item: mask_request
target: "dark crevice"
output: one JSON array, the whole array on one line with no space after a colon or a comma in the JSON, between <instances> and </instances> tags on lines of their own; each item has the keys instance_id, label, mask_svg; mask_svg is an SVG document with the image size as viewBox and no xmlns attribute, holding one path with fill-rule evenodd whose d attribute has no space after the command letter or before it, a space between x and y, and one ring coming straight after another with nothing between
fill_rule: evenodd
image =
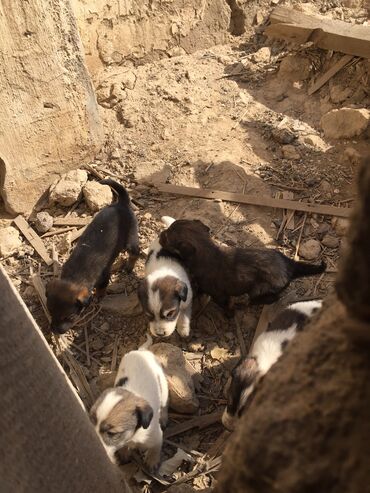
<instances>
[{"instance_id":1,"label":"dark crevice","mask_svg":"<svg viewBox=\"0 0 370 493\"><path fill-rule=\"evenodd\" d=\"M230 33L235 36L239 36L245 33L245 24L246 18L245 14L243 10L239 5L237 0L226 0L226 1L230 8L231 12L229 30Z\"/></svg>"}]
</instances>

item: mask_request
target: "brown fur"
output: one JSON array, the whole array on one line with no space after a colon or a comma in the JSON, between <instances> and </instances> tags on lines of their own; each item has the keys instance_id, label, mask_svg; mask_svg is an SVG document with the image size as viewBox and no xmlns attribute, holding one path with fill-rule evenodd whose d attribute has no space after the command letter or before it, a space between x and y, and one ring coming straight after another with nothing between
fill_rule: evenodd
<instances>
[{"instance_id":1,"label":"brown fur","mask_svg":"<svg viewBox=\"0 0 370 493\"><path fill-rule=\"evenodd\" d=\"M220 247L211 239L208 227L198 220L177 220L166 230L160 234L160 243L162 247L171 252L180 255L187 269L200 291L210 295L218 305L224 308L227 314L231 315L230 302L230 296L238 296L248 293L251 303L262 304L275 302L278 298L281 291L285 289L294 278L319 273L325 270L325 263L318 266L301 262L295 262L276 250L264 248L244 248Z\"/></svg>"},{"instance_id":2,"label":"brown fur","mask_svg":"<svg viewBox=\"0 0 370 493\"><path fill-rule=\"evenodd\" d=\"M160 314L161 318L165 319L164 314L169 310L174 310L172 319L176 318L179 312L181 302L184 297L186 285L178 279L172 276L167 276L158 279L152 284L151 288L153 292L159 291L159 295L161 302L161 309ZM138 295L144 311L149 319L153 319L154 316L149 305L149 298L148 291L150 288L147 279L144 279L139 286Z\"/></svg>"}]
</instances>

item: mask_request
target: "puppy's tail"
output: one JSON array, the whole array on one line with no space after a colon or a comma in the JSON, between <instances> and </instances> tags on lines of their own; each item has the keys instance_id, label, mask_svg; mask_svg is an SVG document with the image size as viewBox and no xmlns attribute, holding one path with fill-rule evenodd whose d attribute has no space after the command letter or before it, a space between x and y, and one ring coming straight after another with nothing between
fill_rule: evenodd
<instances>
[{"instance_id":1,"label":"puppy's tail","mask_svg":"<svg viewBox=\"0 0 370 493\"><path fill-rule=\"evenodd\" d=\"M306 262L296 261L289 259L289 265L291 269L291 273L292 279L300 278L301 277L315 275L323 273L326 269L326 264L323 260L319 265L312 264Z\"/></svg>"},{"instance_id":2,"label":"puppy's tail","mask_svg":"<svg viewBox=\"0 0 370 493\"><path fill-rule=\"evenodd\" d=\"M162 216L161 219L162 223L168 228L172 223L176 221L177 220L169 216Z\"/></svg>"},{"instance_id":3,"label":"puppy's tail","mask_svg":"<svg viewBox=\"0 0 370 493\"><path fill-rule=\"evenodd\" d=\"M111 179L100 180L100 184L104 184L109 186L117 193L118 197L118 202L123 205L129 205L130 203L130 199L129 195L127 191L122 185Z\"/></svg>"}]
</instances>

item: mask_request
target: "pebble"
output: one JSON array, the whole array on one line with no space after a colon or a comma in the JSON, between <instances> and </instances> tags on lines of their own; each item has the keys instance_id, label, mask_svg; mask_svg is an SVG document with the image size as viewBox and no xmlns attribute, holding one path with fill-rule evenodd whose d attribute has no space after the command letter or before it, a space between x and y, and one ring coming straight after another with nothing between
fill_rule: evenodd
<instances>
[{"instance_id":1,"label":"pebble","mask_svg":"<svg viewBox=\"0 0 370 493\"><path fill-rule=\"evenodd\" d=\"M37 231L38 232L42 234L45 233L51 229L53 225L53 218L48 212L44 211L45 212L41 212L37 213L35 223L35 227Z\"/></svg>"},{"instance_id":2,"label":"pebble","mask_svg":"<svg viewBox=\"0 0 370 493\"><path fill-rule=\"evenodd\" d=\"M322 243L325 247L332 248L337 248L339 245L339 239L335 236L328 234L326 234L323 239L322 242Z\"/></svg>"},{"instance_id":3,"label":"pebble","mask_svg":"<svg viewBox=\"0 0 370 493\"><path fill-rule=\"evenodd\" d=\"M317 258L320 254L321 250L321 246L319 241L312 239L311 239L304 241L300 246L299 251L299 255L305 259L308 260L313 260Z\"/></svg>"}]
</instances>

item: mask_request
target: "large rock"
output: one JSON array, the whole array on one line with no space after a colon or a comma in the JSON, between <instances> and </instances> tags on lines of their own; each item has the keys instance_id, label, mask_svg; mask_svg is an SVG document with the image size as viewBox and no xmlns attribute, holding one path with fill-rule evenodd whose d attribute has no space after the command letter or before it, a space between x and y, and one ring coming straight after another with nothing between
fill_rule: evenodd
<instances>
[{"instance_id":1,"label":"large rock","mask_svg":"<svg viewBox=\"0 0 370 493\"><path fill-rule=\"evenodd\" d=\"M22 245L22 241L20 237L19 233L17 229L11 226L4 228L0 229L0 257L5 257L10 255L16 252Z\"/></svg>"},{"instance_id":2,"label":"large rock","mask_svg":"<svg viewBox=\"0 0 370 493\"><path fill-rule=\"evenodd\" d=\"M299 255L305 259L308 260L313 260L317 258L320 254L321 250L320 242L316 240L312 239L311 239L304 241L300 246L299 251Z\"/></svg>"},{"instance_id":3,"label":"large rock","mask_svg":"<svg viewBox=\"0 0 370 493\"><path fill-rule=\"evenodd\" d=\"M190 369L180 348L167 343L159 343L153 345L149 348L155 355L162 365L167 377L169 388L169 404L170 408L179 413L195 413L199 407L199 402L196 396Z\"/></svg>"},{"instance_id":4,"label":"large rock","mask_svg":"<svg viewBox=\"0 0 370 493\"><path fill-rule=\"evenodd\" d=\"M306 79L310 77L312 66L310 60L300 55L289 55L283 59L280 65L279 72L279 76L283 78L292 82L295 81L301 81Z\"/></svg>"},{"instance_id":5,"label":"large rock","mask_svg":"<svg viewBox=\"0 0 370 493\"><path fill-rule=\"evenodd\" d=\"M370 116L370 111L366 109L340 108L342 109L335 109L330 111L321 118L321 125L326 137L333 138L352 138L361 135L368 127Z\"/></svg>"},{"instance_id":6,"label":"large rock","mask_svg":"<svg viewBox=\"0 0 370 493\"><path fill-rule=\"evenodd\" d=\"M82 170L72 170L61 177L58 181L53 184L50 188L49 198L51 203L57 203L64 206L70 206L74 204L78 199L81 193L83 187L87 181L88 175L86 171Z\"/></svg>"},{"instance_id":7,"label":"large rock","mask_svg":"<svg viewBox=\"0 0 370 493\"><path fill-rule=\"evenodd\" d=\"M87 205L90 210L94 212L99 210L108 205L112 203L113 196L111 188L107 185L104 185L94 181L90 181L86 183L83 189L83 194Z\"/></svg>"},{"instance_id":8,"label":"large rock","mask_svg":"<svg viewBox=\"0 0 370 493\"><path fill-rule=\"evenodd\" d=\"M2 4L0 19L1 52L6 59L0 65L0 180L5 207L12 214L30 212L50 185L60 174L76 168L93 157L101 146L104 134L90 77L87 71L78 31L69 1L55 2L37 0L27 3L27 13L23 12L26 5L23 0L12 0L11 3Z\"/></svg>"}]
</instances>

